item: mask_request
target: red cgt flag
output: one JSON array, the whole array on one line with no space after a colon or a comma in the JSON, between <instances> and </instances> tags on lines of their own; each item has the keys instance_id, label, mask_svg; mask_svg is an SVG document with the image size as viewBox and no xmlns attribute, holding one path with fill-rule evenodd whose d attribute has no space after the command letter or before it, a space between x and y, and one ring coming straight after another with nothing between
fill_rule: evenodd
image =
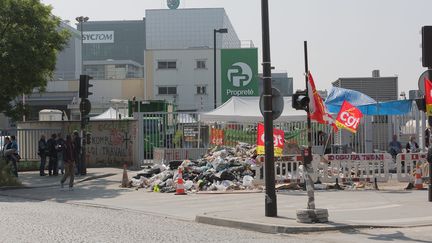
<instances>
[{"instance_id":1,"label":"red cgt flag","mask_svg":"<svg viewBox=\"0 0 432 243\"><path fill-rule=\"evenodd\" d=\"M336 125L341 128L347 129L349 131L353 133L356 133L359 124L361 119L363 116L362 112L357 108L348 102L344 101L337 117L336 121Z\"/></svg>"},{"instance_id":2,"label":"red cgt flag","mask_svg":"<svg viewBox=\"0 0 432 243\"><path fill-rule=\"evenodd\" d=\"M331 125L336 132L338 129L334 122L333 118L329 113L321 97L317 92L313 78L310 72L308 74L308 94L310 101L309 103L310 119L317 121L318 123Z\"/></svg>"},{"instance_id":3,"label":"red cgt flag","mask_svg":"<svg viewBox=\"0 0 432 243\"><path fill-rule=\"evenodd\" d=\"M425 98L426 108L426 112L428 116L432 116L432 83L429 79L425 78L425 85L424 83L425 91Z\"/></svg>"},{"instance_id":4,"label":"red cgt flag","mask_svg":"<svg viewBox=\"0 0 432 243\"><path fill-rule=\"evenodd\" d=\"M274 156L278 156L276 157L282 156L283 152L284 142L284 132L283 130L274 128L273 130L274 148ZM257 143L257 154L261 155L266 153L265 152L264 125L261 123L258 124Z\"/></svg>"}]
</instances>

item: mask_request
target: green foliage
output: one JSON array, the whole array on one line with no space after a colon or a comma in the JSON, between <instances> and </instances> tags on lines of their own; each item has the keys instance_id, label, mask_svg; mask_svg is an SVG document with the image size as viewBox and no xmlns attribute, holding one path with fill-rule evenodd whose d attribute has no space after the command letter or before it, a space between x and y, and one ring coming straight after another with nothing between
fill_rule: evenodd
<instances>
[{"instance_id":1,"label":"green foliage","mask_svg":"<svg viewBox=\"0 0 432 243\"><path fill-rule=\"evenodd\" d=\"M11 102L17 97L23 94L29 94L36 88L43 89L52 75L55 68L57 53L64 48L71 34L66 30L59 30L60 23L60 19L51 14L52 8L43 4L38 0L0 0L0 112L23 112L24 106L20 106Z\"/></svg>"},{"instance_id":2,"label":"green foliage","mask_svg":"<svg viewBox=\"0 0 432 243\"><path fill-rule=\"evenodd\" d=\"M5 186L21 186L21 184L17 179L16 177L12 175L11 171L11 167L8 165L6 163L3 159L0 159L0 187Z\"/></svg>"}]
</instances>

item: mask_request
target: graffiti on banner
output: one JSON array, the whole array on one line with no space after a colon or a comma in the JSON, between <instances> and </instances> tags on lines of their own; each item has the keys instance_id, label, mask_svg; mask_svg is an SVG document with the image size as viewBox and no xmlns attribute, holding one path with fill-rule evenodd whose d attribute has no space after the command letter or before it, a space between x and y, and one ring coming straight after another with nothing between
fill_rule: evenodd
<instances>
[{"instance_id":1,"label":"graffiti on banner","mask_svg":"<svg viewBox=\"0 0 432 243\"><path fill-rule=\"evenodd\" d=\"M280 129L273 128L273 132L274 152L274 156L280 157L283 153L284 143L284 131ZM265 152L265 142L264 125L261 123L258 124L257 145L257 154L261 155L266 153Z\"/></svg>"},{"instance_id":2,"label":"graffiti on banner","mask_svg":"<svg viewBox=\"0 0 432 243\"><path fill-rule=\"evenodd\" d=\"M373 154L330 154L326 155L327 160L330 161L344 161L348 160L357 161L378 161L386 159L384 153L375 153Z\"/></svg>"}]
</instances>

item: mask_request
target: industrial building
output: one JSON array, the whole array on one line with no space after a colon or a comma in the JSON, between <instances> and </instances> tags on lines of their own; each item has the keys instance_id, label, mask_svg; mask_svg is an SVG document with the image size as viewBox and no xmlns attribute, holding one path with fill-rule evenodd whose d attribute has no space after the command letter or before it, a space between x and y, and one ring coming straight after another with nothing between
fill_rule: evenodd
<instances>
[{"instance_id":1,"label":"industrial building","mask_svg":"<svg viewBox=\"0 0 432 243\"><path fill-rule=\"evenodd\" d=\"M65 119L80 120L78 91L80 74L87 74L93 77L91 90L93 94L89 98L92 103L91 115L99 114L120 100L127 100L133 97L139 100L166 100L174 103L179 111L208 111L221 104L233 95L259 95L258 50L251 41L241 41L223 8L198 8L194 9L154 9L145 11L145 18L138 20L127 20L91 21L91 15L89 21L77 24L76 30L67 22L62 22L61 27L69 30L73 34L66 48L58 55L56 69L44 92L37 91L24 97L26 103L32 107L31 114L27 119L36 120L40 109L58 109L64 112ZM281 83L282 94L287 95L292 94L292 82ZM216 66L214 60L214 46L216 42ZM285 81L286 77L275 77L274 83L280 79ZM216 82L213 78L216 70ZM215 88L217 93L215 98L214 94Z\"/></svg>"}]
</instances>

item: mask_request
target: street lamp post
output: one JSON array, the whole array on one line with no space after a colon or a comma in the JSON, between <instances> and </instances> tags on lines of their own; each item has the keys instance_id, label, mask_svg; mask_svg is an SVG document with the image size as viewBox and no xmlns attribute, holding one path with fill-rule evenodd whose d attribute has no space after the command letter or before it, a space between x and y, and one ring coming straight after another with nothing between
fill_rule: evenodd
<instances>
[{"instance_id":1,"label":"street lamp post","mask_svg":"<svg viewBox=\"0 0 432 243\"><path fill-rule=\"evenodd\" d=\"M228 29L226 28L222 28L220 29L214 29L214 109L218 108L217 107L217 83L216 78L217 80L216 67L217 69L216 62L216 33L220 33L223 34L228 33Z\"/></svg>"},{"instance_id":2,"label":"street lamp post","mask_svg":"<svg viewBox=\"0 0 432 243\"><path fill-rule=\"evenodd\" d=\"M86 123L85 118L81 112L81 149L80 153L81 155L80 162L78 167L80 171L78 171L78 174L86 175L86 172L85 143L84 144L85 128ZM76 21L80 24L81 40L81 73L84 74L83 53L83 23L88 21L90 17L78 16L80 17L76 17Z\"/></svg>"},{"instance_id":3,"label":"street lamp post","mask_svg":"<svg viewBox=\"0 0 432 243\"><path fill-rule=\"evenodd\" d=\"M83 23L88 21L89 19L89 17L79 16L80 17L76 17L76 21L80 24L81 40L81 68L82 68L81 72L82 74L84 73L83 56L83 27Z\"/></svg>"}]
</instances>

